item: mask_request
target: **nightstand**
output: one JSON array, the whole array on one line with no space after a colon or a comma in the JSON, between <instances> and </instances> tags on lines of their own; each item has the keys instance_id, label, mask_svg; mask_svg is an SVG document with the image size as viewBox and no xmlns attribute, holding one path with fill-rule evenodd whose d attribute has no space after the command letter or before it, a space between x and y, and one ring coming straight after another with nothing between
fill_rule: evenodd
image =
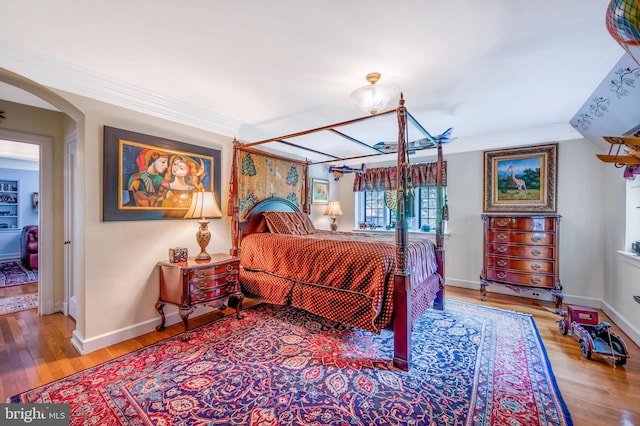
<instances>
[{"instance_id":1,"label":"nightstand","mask_svg":"<svg viewBox=\"0 0 640 426\"><path fill-rule=\"evenodd\" d=\"M240 310L244 296L240 291L238 278L239 264L239 258L223 254L212 254L209 262L197 262L191 258L186 262L174 263L166 261L157 262L160 278L160 296L155 306L161 317L162 323L155 330L160 331L165 330L165 316L163 310L166 303L177 304L184 326L183 342L190 339L188 323L188 318L198 305L205 305L223 310L228 306L236 309L236 315L240 319Z\"/></svg>"}]
</instances>

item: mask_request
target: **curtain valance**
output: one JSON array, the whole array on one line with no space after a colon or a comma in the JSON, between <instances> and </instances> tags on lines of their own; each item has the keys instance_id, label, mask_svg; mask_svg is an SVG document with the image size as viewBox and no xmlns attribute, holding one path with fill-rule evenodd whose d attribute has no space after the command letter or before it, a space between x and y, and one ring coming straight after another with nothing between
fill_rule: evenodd
<instances>
[{"instance_id":1,"label":"curtain valance","mask_svg":"<svg viewBox=\"0 0 640 426\"><path fill-rule=\"evenodd\" d=\"M364 174L357 174L355 177L353 192L365 191L370 191L393 190L397 189L397 177L398 173L396 165L392 167L384 167L367 169ZM412 184L414 188L436 185L437 162L425 163L410 165L409 170ZM447 179L447 164L444 160L442 163L442 184L446 187Z\"/></svg>"}]
</instances>

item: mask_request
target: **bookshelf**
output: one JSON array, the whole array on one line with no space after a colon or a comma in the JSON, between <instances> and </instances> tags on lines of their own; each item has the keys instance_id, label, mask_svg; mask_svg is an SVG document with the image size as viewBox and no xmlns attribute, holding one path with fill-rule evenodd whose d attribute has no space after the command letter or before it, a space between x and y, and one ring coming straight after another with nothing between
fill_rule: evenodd
<instances>
[{"instance_id":1,"label":"bookshelf","mask_svg":"<svg viewBox=\"0 0 640 426\"><path fill-rule=\"evenodd\" d=\"M7 231L14 231L20 228L20 212L19 181L13 180L0 179L0 232Z\"/></svg>"}]
</instances>

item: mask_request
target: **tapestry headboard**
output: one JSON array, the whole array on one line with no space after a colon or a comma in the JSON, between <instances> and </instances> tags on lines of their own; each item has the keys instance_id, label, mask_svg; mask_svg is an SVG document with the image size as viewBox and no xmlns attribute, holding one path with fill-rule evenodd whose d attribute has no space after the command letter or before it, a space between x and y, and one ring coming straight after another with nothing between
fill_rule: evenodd
<instances>
[{"instance_id":1,"label":"tapestry headboard","mask_svg":"<svg viewBox=\"0 0 640 426\"><path fill-rule=\"evenodd\" d=\"M308 166L306 163L284 158L254 150L246 150L240 147L237 153L237 192L239 212L240 217L244 216L251 208L259 202L269 198L277 197L286 199L298 207L302 211L306 202L307 188L306 179Z\"/></svg>"}]
</instances>

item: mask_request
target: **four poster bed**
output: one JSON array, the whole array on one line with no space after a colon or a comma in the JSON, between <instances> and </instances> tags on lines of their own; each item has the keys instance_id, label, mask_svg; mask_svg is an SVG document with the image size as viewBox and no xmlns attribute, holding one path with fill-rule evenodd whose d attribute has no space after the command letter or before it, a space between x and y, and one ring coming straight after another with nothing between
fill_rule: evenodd
<instances>
[{"instance_id":1,"label":"four poster bed","mask_svg":"<svg viewBox=\"0 0 640 426\"><path fill-rule=\"evenodd\" d=\"M446 165L442 157L442 141L434 138L408 113L402 95L398 107L382 113L276 138L245 144L234 141L232 173L230 188L229 213L232 217L232 255L239 256L241 265L239 277L243 292L249 297L269 303L294 306L343 324L379 333L382 329L392 327L394 335L394 365L404 371L410 368L412 323L428 308L444 310L444 265L443 226L444 200L443 181L446 177ZM363 128L360 124L376 119L375 125L382 125L381 116L392 118L397 137L396 222L395 235L389 238L371 233L352 233L316 230L309 217L308 165L333 163L386 154L373 146L381 136L376 130L374 142L362 142L367 138L347 135L341 127L358 134ZM420 148L411 143L411 150L434 148L437 152L437 162L433 163L438 196L435 245L431 240L408 238L408 219L413 201L412 179L409 162L410 132L412 138L420 138ZM343 142L332 146L353 144L364 152L329 154L312 147L318 143L325 150L329 143L319 142L322 134L328 134ZM295 159L296 151L318 157L317 161ZM283 155L273 147L284 147L291 157Z\"/></svg>"}]
</instances>

